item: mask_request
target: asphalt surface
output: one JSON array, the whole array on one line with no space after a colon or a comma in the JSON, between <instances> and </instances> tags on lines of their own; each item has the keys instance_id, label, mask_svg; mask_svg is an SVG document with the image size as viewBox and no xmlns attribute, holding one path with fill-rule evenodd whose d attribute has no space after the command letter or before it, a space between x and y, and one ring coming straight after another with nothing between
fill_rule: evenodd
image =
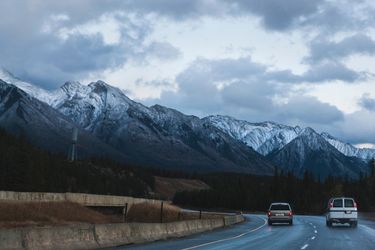
<instances>
[{"instance_id":1,"label":"asphalt surface","mask_svg":"<svg viewBox=\"0 0 375 250\"><path fill-rule=\"evenodd\" d=\"M223 229L216 230L183 238L155 242L146 244L124 246L115 249L143 249L147 250L172 249L188 250L193 249L218 249L222 250L229 249L297 249L305 250L316 249L354 249L358 250L367 249L375 249L375 221L359 220L359 224L357 228L351 228L346 225L336 225L331 228L326 227L325 222L325 218L321 216L294 216L294 225L290 226L285 224L275 224L269 227L266 223L266 216L260 215L244 215L248 220L243 223Z\"/></svg>"}]
</instances>

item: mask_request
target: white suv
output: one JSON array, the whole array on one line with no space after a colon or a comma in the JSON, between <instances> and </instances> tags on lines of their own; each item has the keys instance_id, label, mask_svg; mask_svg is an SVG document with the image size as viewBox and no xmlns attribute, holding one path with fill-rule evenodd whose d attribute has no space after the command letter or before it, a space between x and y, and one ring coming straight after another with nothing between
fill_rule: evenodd
<instances>
[{"instance_id":1,"label":"white suv","mask_svg":"<svg viewBox=\"0 0 375 250\"><path fill-rule=\"evenodd\" d=\"M341 198L331 198L328 203L328 205L326 217L326 226L331 227L333 222L334 223L341 223L339 224L349 223L350 226L355 227L358 225L357 205L353 198L339 197Z\"/></svg>"}]
</instances>

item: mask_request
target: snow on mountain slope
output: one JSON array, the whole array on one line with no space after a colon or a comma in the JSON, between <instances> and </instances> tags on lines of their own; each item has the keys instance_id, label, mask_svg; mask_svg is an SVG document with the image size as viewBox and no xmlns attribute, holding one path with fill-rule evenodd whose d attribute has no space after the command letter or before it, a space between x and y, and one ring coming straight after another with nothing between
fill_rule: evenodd
<instances>
[{"instance_id":1,"label":"snow on mountain slope","mask_svg":"<svg viewBox=\"0 0 375 250\"><path fill-rule=\"evenodd\" d=\"M66 82L60 89L59 94L54 96L53 101L51 105L58 110L69 117L78 124L79 124L85 129L91 131L95 130L96 122L101 119L104 114L109 118L115 119L123 113L126 112L129 106L129 100L114 88L110 88L106 89L104 82L98 81L87 86L83 85L78 82Z\"/></svg>"},{"instance_id":2,"label":"snow on mountain slope","mask_svg":"<svg viewBox=\"0 0 375 250\"><path fill-rule=\"evenodd\" d=\"M261 154L266 155L272 152L281 148L298 136L301 131L301 127L292 127L271 122L255 123L251 123L247 121L242 120L238 120L228 116L223 116L217 115L215 116L209 116L204 118L218 128L226 132L234 138L243 142Z\"/></svg>"},{"instance_id":3,"label":"snow on mountain slope","mask_svg":"<svg viewBox=\"0 0 375 250\"><path fill-rule=\"evenodd\" d=\"M53 98L53 93L51 92L38 87L30 83L22 81L16 77L8 71L2 68L0 68L0 79L7 83L12 84L16 86L24 91L33 97L38 99L49 104Z\"/></svg>"},{"instance_id":4,"label":"snow on mountain slope","mask_svg":"<svg viewBox=\"0 0 375 250\"><path fill-rule=\"evenodd\" d=\"M66 83L58 89L53 91L48 91L26 82L20 80L4 69L0 69L0 78L6 82L15 85L32 96L50 105L69 117L84 128L92 132L98 129L98 122L102 125L103 118L108 127L111 123L122 122L127 125L126 119L127 113L138 114L138 116L144 116L143 114L157 123L163 124L166 122L159 119L166 119L171 121L178 118L178 113L169 112L169 117L164 114L161 117L155 108L146 107L129 99L122 90L111 86L101 81L94 82L88 85L83 85L78 82L71 81ZM237 140L241 141L258 152L263 155L267 155L281 148L300 135L302 130L299 126L293 127L272 122L252 123L227 116L216 115L203 118L202 120L212 125ZM347 156L352 156L367 160L375 157L375 149L360 149L350 144L341 141L326 133L322 133L321 136L334 147ZM182 115L180 118L188 116ZM192 128L196 125L191 124Z\"/></svg>"},{"instance_id":5,"label":"snow on mountain slope","mask_svg":"<svg viewBox=\"0 0 375 250\"><path fill-rule=\"evenodd\" d=\"M355 157L346 156L340 152L328 142L319 134L310 128L304 128L298 136L281 149L270 154L267 157L284 171L292 172L296 175L302 177L306 171L313 173L314 176L318 178L324 178L328 176L347 176L356 179L365 174L368 174L367 164L363 161Z\"/></svg>"},{"instance_id":6,"label":"snow on mountain slope","mask_svg":"<svg viewBox=\"0 0 375 250\"><path fill-rule=\"evenodd\" d=\"M64 154L68 151L71 141L72 128L76 126L71 121L71 120L47 104L33 97L14 85L0 80L0 126L13 134L25 136L31 142L35 145L53 152L58 152ZM126 158L123 154L102 142L83 130L79 129L79 157L95 156L97 157L104 156L119 160L125 160Z\"/></svg>"},{"instance_id":7,"label":"snow on mountain slope","mask_svg":"<svg viewBox=\"0 0 375 250\"><path fill-rule=\"evenodd\" d=\"M227 116L215 115L217 116L209 116L204 118L218 128L232 136L234 138L241 141L263 155L267 155L275 151L280 149L299 136L304 130L297 126L293 127L275 123L274 122L252 123ZM339 151L347 156L361 158L359 159L368 160L375 157L375 149L369 149L365 148L361 149L347 143L341 141L327 133L323 132L321 136Z\"/></svg>"},{"instance_id":8,"label":"snow on mountain slope","mask_svg":"<svg viewBox=\"0 0 375 250\"><path fill-rule=\"evenodd\" d=\"M123 91L102 81L97 81L85 86L77 82L68 82L63 85L54 97L51 105L86 130L104 142L125 153L142 165L163 165L167 167L178 167L204 170L216 169L220 171L229 171L253 173L272 174L273 166L257 153L213 126L205 125L202 120L194 116L188 116L178 111L157 105L149 108L128 98Z\"/></svg>"},{"instance_id":9,"label":"snow on mountain slope","mask_svg":"<svg viewBox=\"0 0 375 250\"><path fill-rule=\"evenodd\" d=\"M333 146L346 156L350 156L360 158L366 160L367 160L371 159L375 157L375 149L365 148L358 148L348 143L343 142L327 133L322 132L324 133L321 133L321 136Z\"/></svg>"}]
</instances>

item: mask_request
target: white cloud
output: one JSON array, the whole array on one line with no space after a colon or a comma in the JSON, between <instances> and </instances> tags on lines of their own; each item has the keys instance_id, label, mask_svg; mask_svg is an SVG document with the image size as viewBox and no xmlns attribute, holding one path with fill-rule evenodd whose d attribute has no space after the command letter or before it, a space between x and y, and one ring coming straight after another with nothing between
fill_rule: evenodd
<instances>
[{"instance_id":1,"label":"white cloud","mask_svg":"<svg viewBox=\"0 0 375 250\"><path fill-rule=\"evenodd\" d=\"M355 144L354 146L358 148L364 148L375 149L375 144L369 143L363 143L359 144Z\"/></svg>"},{"instance_id":2,"label":"white cloud","mask_svg":"<svg viewBox=\"0 0 375 250\"><path fill-rule=\"evenodd\" d=\"M42 27L41 31L45 33L50 33L55 31L53 30L59 29L60 26L64 24L63 23L70 20L70 18L68 15L64 14L52 14L45 22Z\"/></svg>"},{"instance_id":3,"label":"white cloud","mask_svg":"<svg viewBox=\"0 0 375 250\"><path fill-rule=\"evenodd\" d=\"M129 24L132 22L137 22L140 20L134 20L135 18L131 15L126 15L122 12L113 12L111 13L106 13L102 15L96 20L91 20L85 23L72 27L62 27L54 31L61 39L65 40L72 36L79 34L88 36L93 35L100 34L103 38L104 43L108 45L116 45L120 44L122 37L122 32L125 28L128 36L132 39L135 40L139 39L138 31L136 26Z\"/></svg>"}]
</instances>

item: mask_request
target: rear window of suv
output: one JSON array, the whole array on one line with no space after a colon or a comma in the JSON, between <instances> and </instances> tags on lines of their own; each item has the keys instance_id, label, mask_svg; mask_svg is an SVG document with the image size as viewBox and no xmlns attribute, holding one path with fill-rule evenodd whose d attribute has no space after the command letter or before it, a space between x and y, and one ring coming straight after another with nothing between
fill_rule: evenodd
<instances>
[{"instance_id":1,"label":"rear window of suv","mask_svg":"<svg viewBox=\"0 0 375 250\"><path fill-rule=\"evenodd\" d=\"M270 211L271 210L290 210L290 209L289 205L283 204L274 204L276 205L271 205Z\"/></svg>"},{"instance_id":2,"label":"rear window of suv","mask_svg":"<svg viewBox=\"0 0 375 250\"><path fill-rule=\"evenodd\" d=\"M333 202L333 207L343 207L343 200L341 199L335 199Z\"/></svg>"},{"instance_id":3,"label":"rear window of suv","mask_svg":"<svg viewBox=\"0 0 375 250\"><path fill-rule=\"evenodd\" d=\"M345 207L354 207L354 201L351 199L345 199L344 202Z\"/></svg>"}]
</instances>

